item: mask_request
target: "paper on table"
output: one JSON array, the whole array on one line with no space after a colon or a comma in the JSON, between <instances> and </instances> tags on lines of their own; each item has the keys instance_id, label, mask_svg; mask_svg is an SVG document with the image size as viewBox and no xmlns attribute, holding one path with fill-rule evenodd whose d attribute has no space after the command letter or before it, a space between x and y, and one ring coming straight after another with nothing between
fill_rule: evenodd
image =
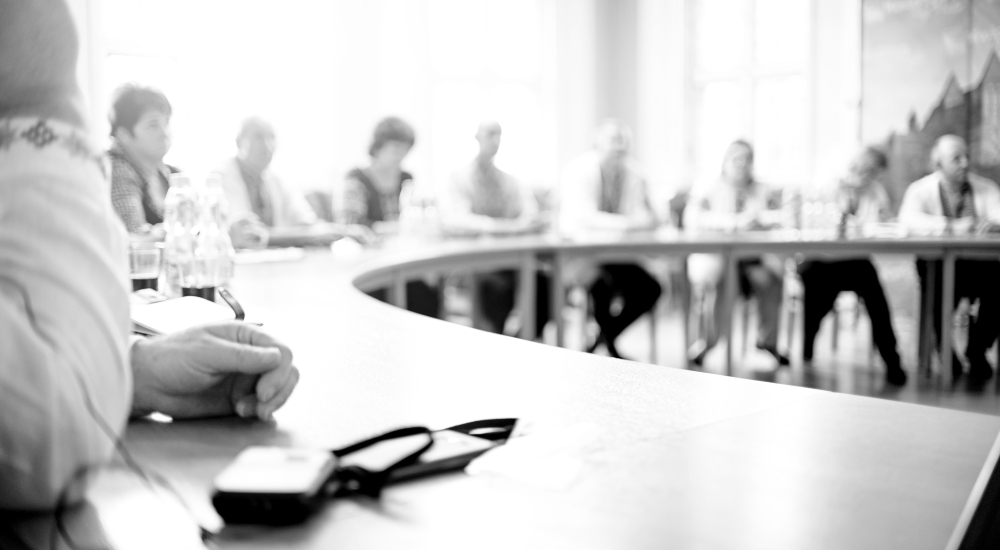
<instances>
[{"instance_id":1,"label":"paper on table","mask_svg":"<svg viewBox=\"0 0 1000 550\"><path fill-rule=\"evenodd\" d=\"M258 250L241 250L234 255L233 261L237 264L250 264L294 261L301 260L305 255L303 248L269 248Z\"/></svg>"},{"instance_id":2,"label":"paper on table","mask_svg":"<svg viewBox=\"0 0 1000 550\"><path fill-rule=\"evenodd\" d=\"M490 474L535 486L556 490L567 490L579 478L583 465L583 456L593 449L603 430L594 424L580 423L557 429L551 427L526 434L516 427L513 434L506 444L495 447L474 460L466 467L465 472L470 475Z\"/></svg>"},{"instance_id":3,"label":"paper on table","mask_svg":"<svg viewBox=\"0 0 1000 550\"><path fill-rule=\"evenodd\" d=\"M148 304L131 304L131 316L134 332L151 335L160 334L168 334L201 324L220 321L231 321L235 319L235 314L232 309L201 298L190 296Z\"/></svg>"}]
</instances>

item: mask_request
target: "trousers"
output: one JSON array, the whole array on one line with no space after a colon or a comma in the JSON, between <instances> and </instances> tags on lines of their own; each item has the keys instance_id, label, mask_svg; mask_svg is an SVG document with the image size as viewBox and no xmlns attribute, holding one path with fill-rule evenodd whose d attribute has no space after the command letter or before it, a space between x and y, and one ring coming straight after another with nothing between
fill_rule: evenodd
<instances>
[{"instance_id":1,"label":"trousers","mask_svg":"<svg viewBox=\"0 0 1000 550\"><path fill-rule=\"evenodd\" d=\"M799 266L798 271L802 279L804 288L804 331L803 358L808 361L812 358L815 338L823 318L832 308L839 293L845 291L853 291L864 301L871 323L873 340L881 356L888 367L892 368L900 365L897 343L892 324L890 310L874 266L868 258L833 261L806 261Z\"/></svg>"},{"instance_id":2,"label":"trousers","mask_svg":"<svg viewBox=\"0 0 1000 550\"><path fill-rule=\"evenodd\" d=\"M979 299L979 309L977 318L970 321L968 346L966 352L967 358L984 357L986 352L1000 334L1000 262L993 260L956 260L955 265L955 291L953 300L957 301L962 298L968 298L972 301ZM934 267L936 271L932 313L936 343L940 350L942 306L942 261L917 260L917 269L921 284L922 292L927 292L926 282L928 267Z\"/></svg>"},{"instance_id":3,"label":"trousers","mask_svg":"<svg viewBox=\"0 0 1000 550\"><path fill-rule=\"evenodd\" d=\"M507 319L515 306L515 292L517 285L518 273L513 270L501 270L493 272L476 274L474 280L479 301L479 305L482 317L488 326L476 327L493 332L502 333ZM545 326L550 318L550 279L544 272L536 271L535 332L533 336L537 338L542 335Z\"/></svg>"},{"instance_id":4,"label":"trousers","mask_svg":"<svg viewBox=\"0 0 1000 550\"><path fill-rule=\"evenodd\" d=\"M441 312L442 302L440 292L438 286L432 286L421 280L406 281L406 309L419 314L434 318L442 318ZM383 302L388 302L387 293L386 289L378 289L367 294Z\"/></svg>"},{"instance_id":5,"label":"trousers","mask_svg":"<svg viewBox=\"0 0 1000 550\"><path fill-rule=\"evenodd\" d=\"M654 307L662 291L658 282L641 267L635 264L606 264L600 266L598 279L591 285L589 292L593 302L594 316L609 347L613 349L615 340L624 330L644 314ZM612 310L615 297L621 298L622 306L616 315Z\"/></svg>"},{"instance_id":6,"label":"trousers","mask_svg":"<svg viewBox=\"0 0 1000 550\"><path fill-rule=\"evenodd\" d=\"M738 289L743 296L755 295L758 302L758 346L776 351L782 298L783 278L760 260L748 259L737 261ZM730 323L732 311L724 311L725 305L722 298L726 282L726 278L722 259L709 258L718 263L718 268L712 271L709 276L700 277L693 273L691 261L689 259L689 275L692 284L702 292L713 297L712 318L708 320L705 338L705 350L710 349L717 344L723 323Z\"/></svg>"}]
</instances>

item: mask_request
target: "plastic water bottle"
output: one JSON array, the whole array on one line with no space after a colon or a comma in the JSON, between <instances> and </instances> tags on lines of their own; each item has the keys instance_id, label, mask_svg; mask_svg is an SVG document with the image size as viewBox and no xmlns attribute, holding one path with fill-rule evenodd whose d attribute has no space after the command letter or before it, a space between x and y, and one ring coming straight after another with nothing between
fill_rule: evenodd
<instances>
[{"instance_id":1,"label":"plastic water bottle","mask_svg":"<svg viewBox=\"0 0 1000 550\"><path fill-rule=\"evenodd\" d=\"M165 293L172 298L182 296L182 286L192 278L194 267L194 260L200 221L200 211L198 195L189 177L184 174L171 175L170 186L164 201L164 224L166 233L164 251Z\"/></svg>"},{"instance_id":2,"label":"plastic water bottle","mask_svg":"<svg viewBox=\"0 0 1000 550\"><path fill-rule=\"evenodd\" d=\"M201 230L198 240L197 256L200 268L197 287L214 289L228 284L232 276L234 250L229 233L228 205L220 177L216 174L211 174L207 180L202 195L201 213L202 217Z\"/></svg>"},{"instance_id":3,"label":"plastic water bottle","mask_svg":"<svg viewBox=\"0 0 1000 550\"><path fill-rule=\"evenodd\" d=\"M170 189L165 200L164 217L166 236L164 259L168 293L171 297L186 296L197 296L214 302L216 288L226 285L232 277L234 252L228 231L228 205L218 176L213 174L201 189L194 187L187 176L178 174L172 177Z\"/></svg>"}]
</instances>

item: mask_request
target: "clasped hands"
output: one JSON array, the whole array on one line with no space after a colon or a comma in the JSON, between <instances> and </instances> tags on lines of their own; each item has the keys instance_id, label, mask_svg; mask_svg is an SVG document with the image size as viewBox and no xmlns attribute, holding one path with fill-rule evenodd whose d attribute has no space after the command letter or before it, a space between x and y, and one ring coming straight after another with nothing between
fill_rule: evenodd
<instances>
[{"instance_id":1,"label":"clasped hands","mask_svg":"<svg viewBox=\"0 0 1000 550\"><path fill-rule=\"evenodd\" d=\"M268 421L275 410L282 406L291 394L299 379L299 372L292 364L292 353L290 349L254 325L240 322L226 322L195 327L172 334L137 340L130 351L134 383L132 417L158 412L177 418L193 418L236 414L245 418L255 417Z\"/></svg>"}]
</instances>

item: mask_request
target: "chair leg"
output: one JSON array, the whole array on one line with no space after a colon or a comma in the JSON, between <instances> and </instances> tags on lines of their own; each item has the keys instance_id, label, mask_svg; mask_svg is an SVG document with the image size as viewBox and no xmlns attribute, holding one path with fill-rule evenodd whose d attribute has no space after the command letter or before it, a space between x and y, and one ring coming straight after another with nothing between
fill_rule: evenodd
<instances>
[{"instance_id":1,"label":"chair leg","mask_svg":"<svg viewBox=\"0 0 1000 550\"><path fill-rule=\"evenodd\" d=\"M650 339L650 364L658 364L657 341L657 308L654 306L649 313Z\"/></svg>"},{"instance_id":2,"label":"chair leg","mask_svg":"<svg viewBox=\"0 0 1000 550\"><path fill-rule=\"evenodd\" d=\"M742 356L745 357L748 351L750 319L750 298L746 296L743 300L742 325L741 332L742 330Z\"/></svg>"},{"instance_id":3,"label":"chair leg","mask_svg":"<svg viewBox=\"0 0 1000 550\"><path fill-rule=\"evenodd\" d=\"M832 318L833 324L831 338L831 349L834 354L837 352L838 346L839 335L840 325L839 313L835 306L832 312Z\"/></svg>"}]
</instances>

